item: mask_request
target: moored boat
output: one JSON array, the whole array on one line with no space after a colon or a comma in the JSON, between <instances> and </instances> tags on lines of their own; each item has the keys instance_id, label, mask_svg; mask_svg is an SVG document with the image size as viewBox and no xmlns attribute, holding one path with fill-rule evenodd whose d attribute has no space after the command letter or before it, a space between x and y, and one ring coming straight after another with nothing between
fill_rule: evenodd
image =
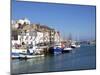
<instances>
[{"instance_id":1,"label":"moored boat","mask_svg":"<svg viewBox=\"0 0 100 75\"><path fill-rule=\"evenodd\" d=\"M71 48L79 48L81 46L79 45L73 44L75 45L71 45Z\"/></svg>"},{"instance_id":2,"label":"moored boat","mask_svg":"<svg viewBox=\"0 0 100 75\"><path fill-rule=\"evenodd\" d=\"M68 52L74 49L70 47L65 47L63 50L63 54L64 52Z\"/></svg>"},{"instance_id":3,"label":"moored boat","mask_svg":"<svg viewBox=\"0 0 100 75\"><path fill-rule=\"evenodd\" d=\"M30 59L35 57L39 57L44 56L44 54L38 55L33 54L35 55L33 55L23 54L15 53L17 54L12 54L11 58L14 59Z\"/></svg>"},{"instance_id":4,"label":"moored boat","mask_svg":"<svg viewBox=\"0 0 100 75\"><path fill-rule=\"evenodd\" d=\"M49 53L56 55L57 54L61 54L63 49L62 50L61 45L56 45L53 47L51 47L49 51L51 52Z\"/></svg>"},{"instance_id":5,"label":"moored boat","mask_svg":"<svg viewBox=\"0 0 100 75\"><path fill-rule=\"evenodd\" d=\"M71 47L72 48L79 48L80 46L81 45L77 42L72 42Z\"/></svg>"}]
</instances>

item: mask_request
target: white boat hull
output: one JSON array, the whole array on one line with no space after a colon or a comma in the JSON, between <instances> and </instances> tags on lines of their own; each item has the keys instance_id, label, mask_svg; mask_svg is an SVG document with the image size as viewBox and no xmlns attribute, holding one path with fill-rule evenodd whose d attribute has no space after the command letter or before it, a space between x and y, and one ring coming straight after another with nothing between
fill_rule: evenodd
<instances>
[{"instance_id":1,"label":"white boat hull","mask_svg":"<svg viewBox=\"0 0 100 75\"><path fill-rule=\"evenodd\" d=\"M79 45L75 46L78 48L81 46Z\"/></svg>"},{"instance_id":2,"label":"white boat hull","mask_svg":"<svg viewBox=\"0 0 100 75\"><path fill-rule=\"evenodd\" d=\"M27 49L12 49L12 53L27 53Z\"/></svg>"},{"instance_id":3,"label":"white boat hull","mask_svg":"<svg viewBox=\"0 0 100 75\"><path fill-rule=\"evenodd\" d=\"M45 55L22 55L22 54L18 56L12 56L13 59L30 59L36 57L43 57Z\"/></svg>"},{"instance_id":4,"label":"white boat hull","mask_svg":"<svg viewBox=\"0 0 100 75\"><path fill-rule=\"evenodd\" d=\"M64 48L63 50L65 51L70 50L72 50L72 48Z\"/></svg>"},{"instance_id":5,"label":"white boat hull","mask_svg":"<svg viewBox=\"0 0 100 75\"><path fill-rule=\"evenodd\" d=\"M79 45L71 45L72 48L79 48L81 46Z\"/></svg>"}]
</instances>

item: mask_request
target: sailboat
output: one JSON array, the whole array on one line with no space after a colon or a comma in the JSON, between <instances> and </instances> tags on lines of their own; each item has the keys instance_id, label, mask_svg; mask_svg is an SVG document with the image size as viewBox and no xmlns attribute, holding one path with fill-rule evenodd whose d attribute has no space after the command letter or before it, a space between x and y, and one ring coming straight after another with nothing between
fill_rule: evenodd
<instances>
[{"instance_id":1,"label":"sailboat","mask_svg":"<svg viewBox=\"0 0 100 75\"><path fill-rule=\"evenodd\" d=\"M64 45L66 46L63 48L63 52L68 52L72 50L74 48L71 48L71 36L70 34L69 41L68 39Z\"/></svg>"},{"instance_id":2,"label":"sailboat","mask_svg":"<svg viewBox=\"0 0 100 75\"><path fill-rule=\"evenodd\" d=\"M80 47L79 38L78 36L78 40L74 41L72 41L71 46L71 48L79 48Z\"/></svg>"},{"instance_id":3,"label":"sailboat","mask_svg":"<svg viewBox=\"0 0 100 75\"><path fill-rule=\"evenodd\" d=\"M79 48L80 46L81 45L77 42L73 42L71 45L71 48Z\"/></svg>"}]
</instances>

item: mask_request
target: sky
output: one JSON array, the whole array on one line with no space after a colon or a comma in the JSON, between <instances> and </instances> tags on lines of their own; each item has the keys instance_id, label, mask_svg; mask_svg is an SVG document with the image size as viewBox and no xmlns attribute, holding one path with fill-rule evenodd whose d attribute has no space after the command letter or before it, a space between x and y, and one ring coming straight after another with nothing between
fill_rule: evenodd
<instances>
[{"instance_id":1,"label":"sky","mask_svg":"<svg viewBox=\"0 0 100 75\"><path fill-rule=\"evenodd\" d=\"M83 5L79 5L65 4L49 3L30 2L23 2L12 0L12 6L11 11L12 11L11 15L11 19L14 20L22 19L26 17L27 18L32 22L30 23L39 23L50 27L55 29L61 33L61 36L65 37L63 38L68 38L70 34L74 40L78 39L79 40L92 40L90 39L94 40L95 39L95 35L96 19L96 8L95 6Z\"/></svg>"}]
</instances>

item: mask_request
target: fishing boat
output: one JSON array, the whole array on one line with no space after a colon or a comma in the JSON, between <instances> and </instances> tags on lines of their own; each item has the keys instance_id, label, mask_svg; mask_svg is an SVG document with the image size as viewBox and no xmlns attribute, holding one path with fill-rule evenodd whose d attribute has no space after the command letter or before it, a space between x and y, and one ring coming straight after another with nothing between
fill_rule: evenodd
<instances>
[{"instance_id":1,"label":"fishing boat","mask_svg":"<svg viewBox=\"0 0 100 75\"><path fill-rule=\"evenodd\" d=\"M61 54L63 49L62 50L61 45L54 45L54 46L49 49L51 50L49 50L51 54L58 55L56 54Z\"/></svg>"},{"instance_id":2,"label":"fishing boat","mask_svg":"<svg viewBox=\"0 0 100 75\"><path fill-rule=\"evenodd\" d=\"M57 55L62 53L62 49L63 50L61 41L60 32L59 31L55 31L54 38L50 37L55 40L52 41L54 42L52 47L50 47L50 50L49 50L51 54Z\"/></svg>"},{"instance_id":3,"label":"fishing boat","mask_svg":"<svg viewBox=\"0 0 100 75\"><path fill-rule=\"evenodd\" d=\"M43 49L36 46L32 47L29 45L28 45L27 49L18 49L12 48L12 52L11 57L14 59L27 59L35 57L45 56L43 55L45 54L41 53L43 51Z\"/></svg>"},{"instance_id":4,"label":"fishing boat","mask_svg":"<svg viewBox=\"0 0 100 75\"><path fill-rule=\"evenodd\" d=\"M54 52L55 56L57 54L61 54L62 52L62 48L58 47L54 47L53 51L54 49Z\"/></svg>"},{"instance_id":5,"label":"fishing boat","mask_svg":"<svg viewBox=\"0 0 100 75\"><path fill-rule=\"evenodd\" d=\"M15 49L16 52L13 51L13 53L11 53L11 58L14 59L28 59L36 57L44 56L43 52L42 54L41 51L43 49L37 49L35 50L29 49L27 50L22 52L22 50L18 51L20 50L16 51ZM27 52L26 53L26 51L27 51Z\"/></svg>"}]
</instances>

